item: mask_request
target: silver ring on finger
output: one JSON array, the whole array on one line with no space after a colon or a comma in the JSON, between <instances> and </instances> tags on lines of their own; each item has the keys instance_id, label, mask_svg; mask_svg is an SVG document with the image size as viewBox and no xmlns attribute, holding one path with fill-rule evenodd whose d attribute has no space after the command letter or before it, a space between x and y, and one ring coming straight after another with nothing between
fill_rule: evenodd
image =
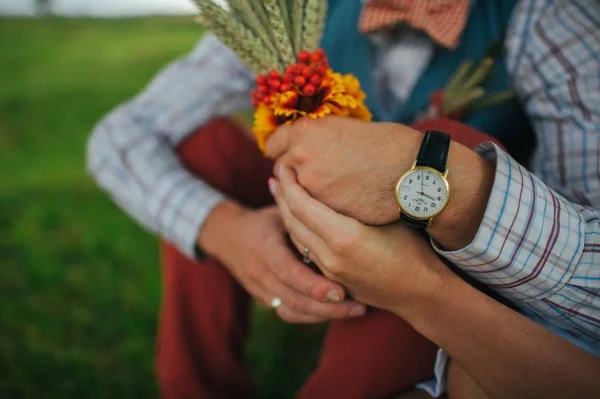
<instances>
[{"instance_id":1,"label":"silver ring on finger","mask_svg":"<svg viewBox=\"0 0 600 399\"><path fill-rule=\"evenodd\" d=\"M308 264L310 264L312 262L310 258L310 250L307 248L304 249L303 263Z\"/></svg>"},{"instance_id":2,"label":"silver ring on finger","mask_svg":"<svg viewBox=\"0 0 600 399\"><path fill-rule=\"evenodd\" d=\"M276 310L282 305L282 301L281 298L277 297L274 297L271 301L271 308L275 310Z\"/></svg>"}]
</instances>

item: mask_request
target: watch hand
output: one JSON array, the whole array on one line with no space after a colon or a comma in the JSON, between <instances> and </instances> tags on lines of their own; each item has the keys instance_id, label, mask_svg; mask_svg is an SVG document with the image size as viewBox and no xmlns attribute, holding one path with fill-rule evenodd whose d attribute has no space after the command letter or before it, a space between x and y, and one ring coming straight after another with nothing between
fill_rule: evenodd
<instances>
[{"instance_id":1,"label":"watch hand","mask_svg":"<svg viewBox=\"0 0 600 399\"><path fill-rule=\"evenodd\" d=\"M435 198L429 195L428 195L423 192L420 194L422 194L431 199L431 200L435 200Z\"/></svg>"},{"instance_id":2,"label":"watch hand","mask_svg":"<svg viewBox=\"0 0 600 399\"><path fill-rule=\"evenodd\" d=\"M423 173L421 173L421 178L422 188L422 192L424 192L424 186Z\"/></svg>"}]
</instances>

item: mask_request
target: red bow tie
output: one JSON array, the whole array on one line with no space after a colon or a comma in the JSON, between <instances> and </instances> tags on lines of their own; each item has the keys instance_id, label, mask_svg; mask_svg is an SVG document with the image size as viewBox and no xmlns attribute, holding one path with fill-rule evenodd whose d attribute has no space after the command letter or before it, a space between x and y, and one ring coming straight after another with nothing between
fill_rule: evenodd
<instances>
[{"instance_id":1,"label":"red bow tie","mask_svg":"<svg viewBox=\"0 0 600 399\"><path fill-rule=\"evenodd\" d=\"M369 33L390 28L401 23L405 23L416 29L424 31L436 42L445 47L453 49L457 46L467 21L469 8L469 0L367 0L361 15L359 30L364 33Z\"/></svg>"}]
</instances>

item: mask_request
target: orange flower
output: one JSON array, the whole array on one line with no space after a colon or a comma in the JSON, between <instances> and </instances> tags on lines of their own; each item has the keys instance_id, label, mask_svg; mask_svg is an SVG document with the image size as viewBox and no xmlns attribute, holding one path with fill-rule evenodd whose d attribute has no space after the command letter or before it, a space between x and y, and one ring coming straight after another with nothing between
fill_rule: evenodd
<instances>
[{"instance_id":1,"label":"orange flower","mask_svg":"<svg viewBox=\"0 0 600 399\"><path fill-rule=\"evenodd\" d=\"M260 148L264 152L266 147L266 143L271 134L282 124L291 123L300 118L307 116L315 119L324 117L331 114L346 117L350 117L368 121L373 117L364 104L366 94L361 90L359 81L352 75L341 75L328 69L314 96L305 96L298 87L282 93L276 93L271 96L270 106L263 103L259 104L255 114L253 132Z\"/></svg>"},{"instance_id":2,"label":"orange flower","mask_svg":"<svg viewBox=\"0 0 600 399\"><path fill-rule=\"evenodd\" d=\"M271 134L275 131L278 126L277 122L277 118L271 107L263 103L260 103L257 108L254 117L253 133L257 141L258 146L264 154L266 150L266 143Z\"/></svg>"},{"instance_id":3,"label":"orange flower","mask_svg":"<svg viewBox=\"0 0 600 399\"><path fill-rule=\"evenodd\" d=\"M350 113L350 117L362 120L370 121L372 119L372 115L364 103L364 101L366 98L366 94L361 90L360 86L360 82L352 75L349 74L342 77L348 94L355 98L357 104L356 108L352 109Z\"/></svg>"}]
</instances>

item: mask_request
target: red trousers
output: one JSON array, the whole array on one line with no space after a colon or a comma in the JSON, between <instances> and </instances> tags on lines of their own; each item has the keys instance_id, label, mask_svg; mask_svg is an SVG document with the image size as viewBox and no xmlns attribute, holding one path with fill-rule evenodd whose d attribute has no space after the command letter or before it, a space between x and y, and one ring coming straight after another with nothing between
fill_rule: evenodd
<instances>
[{"instance_id":1,"label":"red trousers","mask_svg":"<svg viewBox=\"0 0 600 399\"><path fill-rule=\"evenodd\" d=\"M213 258L196 262L189 259L168 243L164 243L162 254L164 290L157 348L157 371L161 393L164 398L256 398L253 381L242 365L242 353L247 331L250 300L249 296L223 266ZM319 364L299 393L299 398L343 398L347 399L382 398L407 389L419 382L432 377L436 347L399 317L383 310L371 310L366 316L356 319L331 322L323 346ZM265 159L255 146L236 125L224 119L217 119L199 129L183 142L176 151L187 168L217 189L249 207L261 207L274 204L268 189L267 182L272 175L272 162ZM453 121L439 121L422 124L417 128L445 130L466 145L474 145L488 138L484 135Z\"/></svg>"}]
</instances>

